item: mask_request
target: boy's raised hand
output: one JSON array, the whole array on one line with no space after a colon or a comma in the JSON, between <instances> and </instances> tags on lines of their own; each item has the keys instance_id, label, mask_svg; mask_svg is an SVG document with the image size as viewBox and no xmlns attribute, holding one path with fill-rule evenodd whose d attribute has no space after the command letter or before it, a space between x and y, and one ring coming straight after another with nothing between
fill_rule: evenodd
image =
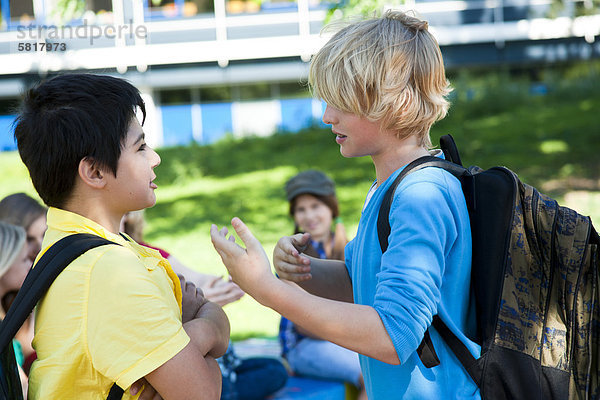
<instances>
[{"instance_id":1,"label":"boy's raised hand","mask_svg":"<svg viewBox=\"0 0 600 400\"><path fill-rule=\"evenodd\" d=\"M246 247L246 249L235 243L235 238L232 236L227 237L228 231L226 227L219 231L216 225L213 224L210 231L212 243L232 277L234 282L238 284L243 290L260 302L261 292L269 289L269 282L277 280L271 271L270 264L265 252L260 243L253 235L248 228L238 217L232 218L232 225L238 235Z\"/></svg>"},{"instance_id":2,"label":"boy's raised hand","mask_svg":"<svg viewBox=\"0 0 600 400\"><path fill-rule=\"evenodd\" d=\"M301 233L290 236L286 236L281 238L278 242L273 253L273 261L276 272L280 278L294 282L302 282L312 278L309 258L301 254L307 247L310 236L308 233L300 234Z\"/></svg>"}]
</instances>

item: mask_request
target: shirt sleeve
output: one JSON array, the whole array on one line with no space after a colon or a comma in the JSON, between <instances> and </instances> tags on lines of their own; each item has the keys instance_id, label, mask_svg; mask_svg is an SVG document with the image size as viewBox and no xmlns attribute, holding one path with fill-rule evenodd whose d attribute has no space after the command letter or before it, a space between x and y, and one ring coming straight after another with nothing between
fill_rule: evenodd
<instances>
[{"instance_id":1,"label":"shirt sleeve","mask_svg":"<svg viewBox=\"0 0 600 400\"><path fill-rule=\"evenodd\" d=\"M173 291L173 283L161 266L147 265L131 251L123 247L111 246L109 250L103 253L95 264L91 273L87 317L87 348L95 369L124 388L129 387L132 383L156 369L174 356L186 346L189 339L182 326L180 310Z\"/></svg>"},{"instance_id":2,"label":"shirt sleeve","mask_svg":"<svg viewBox=\"0 0 600 400\"><path fill-rule=\"evenodd\" d=\"M351 264L353 255L354 247L354 242L355 238L354 238L346 244L344 251L345 261L345 265L349 276L352 281Z\"/></svg>"},{"instance_id":3,"label":"shirt sleeve","mask_svg":"<svg viewBox=\"0 0 600 400\"><path fill-rule=\"evenodd\" d=\"M391 232L387 251L382 256L380 271L377 276L377 285L374 304L395 347L400 360L403 364L417 348L437 311L446 256L457 236L457 230L448 193L445 186L437 182L418 180L416 173L406 178L398 188L393 200L390 213Z\"/></svg>"}]
</instances>

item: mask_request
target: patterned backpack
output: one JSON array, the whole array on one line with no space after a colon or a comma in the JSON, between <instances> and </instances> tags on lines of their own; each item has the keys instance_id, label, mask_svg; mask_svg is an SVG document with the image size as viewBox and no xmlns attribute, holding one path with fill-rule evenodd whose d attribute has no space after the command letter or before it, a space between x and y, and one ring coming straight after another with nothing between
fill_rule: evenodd
<instances>
[{"instance_id":1,"label":"patterned backpack","mask_svg":"<svg viewBox=\"0 0 600 400\"><path fill-rule=\"evenodd\" d=\"M568 399L600 399L600 239L589 217L585 217L540 193L534 188L521 182L515 173L501 166L483 170L478 167L463 167L452 136L446 135L439 140L446 160L430 156L417 159L405 168L385 195L379 214L378 231L381 248L385 251L390 230L389 211L394 191L400 181L409 173L425 167L438 167L449 171L460 180L470 216L473 244L471 287L476 308L478 332L472 339L482 346L480 358L476 359L437 315L432 324L480 388L483 399L523 399L527 400ZM427 368L440 364L427 331L417 352Z\"/></svg>"}]
</instances>

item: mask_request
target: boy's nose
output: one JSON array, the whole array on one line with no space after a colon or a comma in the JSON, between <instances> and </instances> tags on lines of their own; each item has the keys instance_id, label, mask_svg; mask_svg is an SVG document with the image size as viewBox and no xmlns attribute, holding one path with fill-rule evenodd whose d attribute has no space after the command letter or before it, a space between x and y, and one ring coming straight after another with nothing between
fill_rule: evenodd
<instances>
[{"instance_id":1,"label":"boy's nose","mask_svg":"<svg viewBox=\"0 0 600 400\"><path fill-rule=\"evenodd\" d=\"M329 125L333 125L338 121L335 117L335 113L333 109L330 105L327 105L325 111L324 111L322 119L324 123Z\"/></svg>"},{"instance_id":2,"label":"boy's nose","mask_svg":"<svg viewBox=\"0 0 600 400\"><path fill-rule=\"evenodd\" d=\"M161 164L161 159L157 152L153 149L151 149L153 158L152 161L152 168L154 168Z\"/></svg>"}]
</instances>

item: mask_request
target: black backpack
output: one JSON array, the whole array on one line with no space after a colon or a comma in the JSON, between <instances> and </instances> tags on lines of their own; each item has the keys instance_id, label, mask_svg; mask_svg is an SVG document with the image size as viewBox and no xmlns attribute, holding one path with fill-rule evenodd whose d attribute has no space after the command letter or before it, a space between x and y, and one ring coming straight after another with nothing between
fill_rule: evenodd
<instances>
[{"instance_id":1,"label":"black backpack","mask_svg":"<svg viewBox=\"0 0 600 400\"><path fill-rule=\"evenodd\" d=\"M22 389L13 347L12 341L17 332L28 317L39 300L47 291L52 283L65 267L85 252L96 247L109 244L118 244L98 236L90 234L73 234L60 240L48 249L28 274L22 286L7 313L5 318L0 323L0 400L23 400ZM110 390L107 400L122 399L123 390L115 383Z\"/></svg>"},{"instance_id":2,"label":"black backpack","mask_svg":"<svg viewBox=\"0 0 600 400\"><path fill-rule=\"evenodd\" d=\"M432 325L452 350L480 389L483 399L522 399L526 400L569 399L600 399L600 239L589 217L582 216L520 181L515 173L502 166L483 170L476 166L463 168L455 143L450 135L445 135L439 141L446 160L430 156L420 158L412 162L401 172L384 197L378 219L378 233L382 252L387 249L390 230L389 211L394 192L399 183L407 174L426 167L436 167L446 169L460 180L469 212L473 243L471 287L476 308L478 332L472 340L481 345L481 357L476 359L438 316L434 316ZM417 352L426 367L440 364L427 331Z\"/></svg>"}]
</instances>

